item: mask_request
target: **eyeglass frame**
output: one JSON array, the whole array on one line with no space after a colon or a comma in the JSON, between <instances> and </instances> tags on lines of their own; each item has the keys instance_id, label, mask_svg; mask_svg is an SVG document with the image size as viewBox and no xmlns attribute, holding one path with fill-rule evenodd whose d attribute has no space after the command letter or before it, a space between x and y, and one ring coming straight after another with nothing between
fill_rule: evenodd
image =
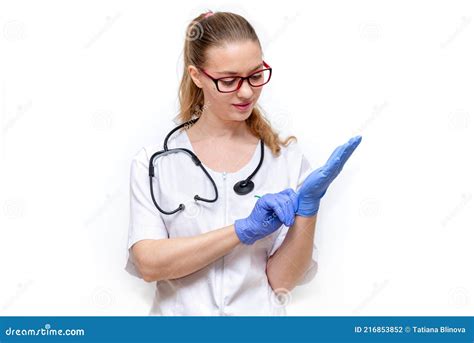
<instances>
[{"instance_id":1,"label":"eyeglass frame","mask_svg":"<svg viewBox=\"0 0 474 343\"><path fill-rule=\"evenodd\" d=\"M210 75L202 68L197 67L200 70L215 83L216 89L221 93L230 93L238 91L241 87L244 81L247 80L248 83L251 87L256 88L261 87L268 83L270 81L272 74L272 69L265 61L261 61L263 62L264 69L261 69L256 71L249 75L250 76L245 77L238 75L232 76L228 76L217 78L215 78ZM239 84L238 85L236 89L231 91L221 91L218 86L218 81L222 79L232 78L230 77L236 78L240 78ZM249 80L253 75L267 70L269 70L269 76L267 81L261 85L257 86L253 86L250 82Z\"/></svg>"}]
</instances>

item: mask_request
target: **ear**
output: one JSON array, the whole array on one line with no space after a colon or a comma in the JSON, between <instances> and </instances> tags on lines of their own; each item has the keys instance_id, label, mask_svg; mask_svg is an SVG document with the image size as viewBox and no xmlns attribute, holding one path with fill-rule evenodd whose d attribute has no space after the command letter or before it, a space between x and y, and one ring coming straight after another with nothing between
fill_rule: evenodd
<instances>
[{"instance_id":1,"label":"ear","mask_svg":"<svg viewBox=\"0 0 474 343\"><path fill-rule=\"evenodd\" d=\"M202 81L201 83L200 77L200 73L198 69L193 65L191 65L187 67L188 71L188 72L193 81L198 88L203 88Z\"/></svg>"}]
</instances>

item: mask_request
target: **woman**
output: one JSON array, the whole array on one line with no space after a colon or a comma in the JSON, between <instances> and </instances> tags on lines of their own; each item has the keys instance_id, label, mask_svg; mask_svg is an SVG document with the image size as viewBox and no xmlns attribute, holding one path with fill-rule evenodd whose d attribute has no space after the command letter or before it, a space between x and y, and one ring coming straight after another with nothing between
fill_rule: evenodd
<instances>
[{"instance_id":1,"label":"woman","mask_svg":"<svg viewBox=\"0 0 474 343\"><path fill-rule=\"evenodd\" d=\"M184 72L180 87L180 105L179 122L184 123L194 118L199 119L168 138L168 148L184 148L196 155L215 182L218 198L213 202L193 200L193 194L212 201L214 196L213 185L200 169L191 163L188 154L167 154L154 162L156 174L152 186L156 198L150 195L148 164L154 152L162 149L159 145L142 149L134 158L131 168L131 208L127 271L149 282L156 282L156 296L150 315L285 315L285 307L278 300L285 297L297 285L309 282L317 271L316 248L313 243L319 202L328 187L360 141L360 137L353 138L335 151L325 166L313 172L292 136L282 141L258 109L257 102L263 87L271 78L271 67L263 60L260 42L252 26L241 15L225 12L200 14L187 28L193 35L187 37L184 48ZM185 200L184 206L172 211Z\"/></svg>"}]
</instances>

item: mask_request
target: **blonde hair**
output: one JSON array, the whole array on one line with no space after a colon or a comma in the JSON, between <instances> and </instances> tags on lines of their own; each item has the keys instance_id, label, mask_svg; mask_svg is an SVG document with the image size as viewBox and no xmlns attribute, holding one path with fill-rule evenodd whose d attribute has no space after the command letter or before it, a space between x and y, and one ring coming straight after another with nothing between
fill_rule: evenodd
<instances>
[{"instance_id":1,"label":"blonde hair","mask_svg":"<svg viewBox=\"0 0 474 343\"><path fill-rule=\"evenodd\" d=\"M205 63L207 49L214 46L221 46L227 42L234 42L250 40L257 43L261 47L260 42L256 34L254 29L246 19L239 15L228 12L218 12L214 13L210 12L200 14L188 25L187 29L183 55L184 59L184 69L179 89L179 95L180 111L176 118L179 123L187 122L195 117L199 117L206 106L204 103L204 95L202 89L196 86L188 72L187 67L191 65L202 68ZM289 136L285 140L281 140L277 132L274 131L269 121L263 114L263 110L257 103L254 107L246 122L252 134L261 139L271 150L276 157L280 154L281 146L286 146L293 140L297 140L295 136Z\"/></svg>"}]
</instances>

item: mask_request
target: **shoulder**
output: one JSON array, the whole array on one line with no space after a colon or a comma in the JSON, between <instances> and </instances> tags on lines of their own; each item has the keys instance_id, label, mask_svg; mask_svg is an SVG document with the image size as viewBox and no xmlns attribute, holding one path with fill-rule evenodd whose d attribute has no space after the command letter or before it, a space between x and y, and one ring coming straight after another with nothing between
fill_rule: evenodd
<instances>
[{"instance_id":1,"label":"shoulder","mask_svg":"<svg viewBox=\"0 0 474 343\"><path fill-rule=\"evenodd\" d=\"M132 164L137 164L148 165L148 163L151 157L154 153L154 152L158 151L162 149L162 147L157 144L152 144L154 145L149 145L143 146L137 151L133 154L132 160Z\"/></svg>"},{"instance_id":2,"label":"shoulder","mask_svg":"<svg viewBox=\"0 0 474 343\"><path fill-rule=\"evenodd\" d=\"M287 146L282 145L281 147L280 154L277 158L288 161L289 162L296 162L300 161L303 157L303 152L300 146L297 141L293 140L289 142Z\"/></svg>"},{"instance_id":3,"label":"shoulder","mask_svg":"<svg viewBox=\"0 0 474 343\"><path fill-rule=\"evenodd\" d=\"M157 152L163 150L163 143L165 138L167 134L159 135L154 142L143 146L137 151L132 155L132 163L136 162L144 164L148 164L151 157ZM174 134L168 141L168 148L173 148L183 145L180 141L183 137L182 136L183 132L180 131Z\"/></svg>"}]
</instances>

